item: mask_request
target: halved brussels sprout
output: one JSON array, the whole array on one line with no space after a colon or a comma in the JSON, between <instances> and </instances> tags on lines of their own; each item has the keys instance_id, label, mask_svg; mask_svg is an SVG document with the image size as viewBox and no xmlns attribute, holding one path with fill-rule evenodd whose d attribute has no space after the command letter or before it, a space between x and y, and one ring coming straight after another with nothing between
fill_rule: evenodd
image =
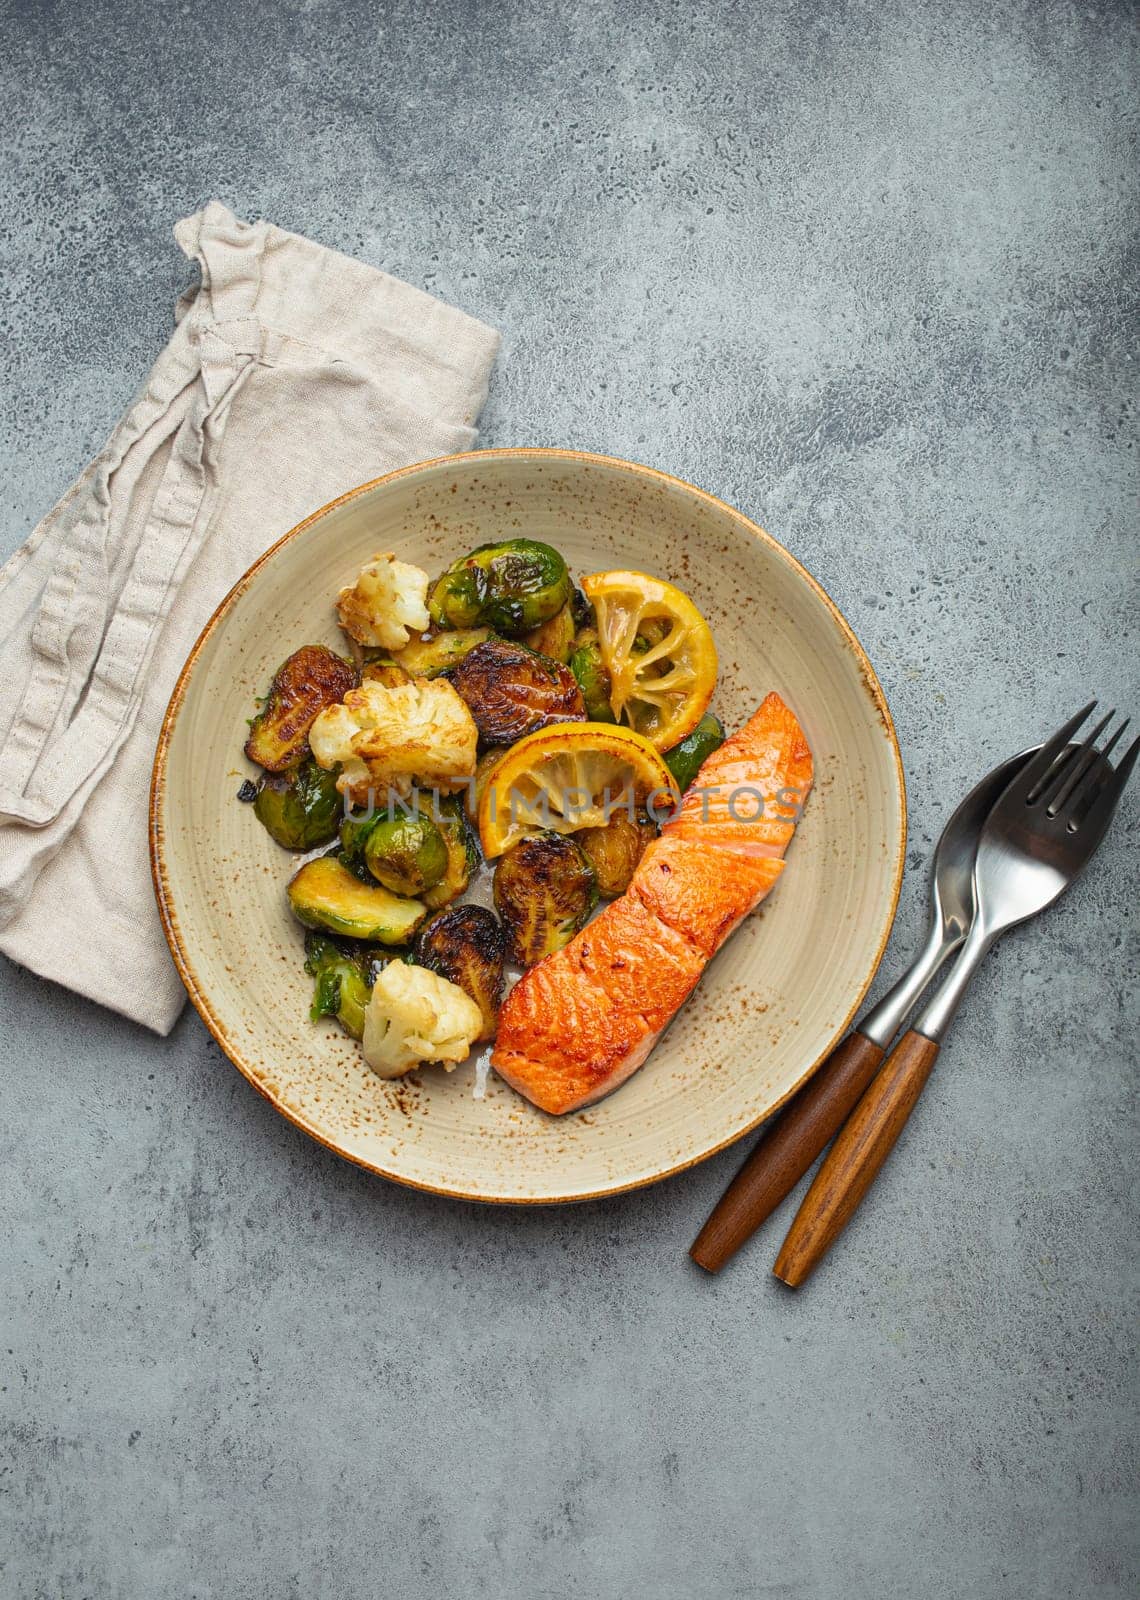
<instances>
[{"instance_id":1,"label":"halved brussels sprout","mask_svg":"<svg viewBox=\"0 0 1140 1600\"><path fill-rule=\"evenodd\" d=\"M424 813L408 815L397 812L377 817L363 840L363 860L372 877L396 894L415 897L434 887L442 880L448 865L448 853L440 828Z\"/></svg>"},{"instance_id":2,"label":"halved brussels sprout","mask_svg":"<svg viewBox=\"0 0 1140 1600\"><path fill-rule=\"evenodd\" d=\"M565 562L556 549L525 537L481 546L453 564L432 586L427 604L434 625L442 629L465 629L484 625L501 634L515 638L553 617L570 599L571 585Z\"/></svg>"},{"instance_id":3,"label":"halved brussels sprout","mask_svg":"<svg viewBox=\"0 0 1140 1600\"><path fill-rule=\"evenodd\" d=\"M551 724L586 720L586 708L576 680L568 668L517 643L495 638L473 649L451 674L451 683L467 704L484 744L506 745Z\"/></svg>"},{"instance_id":4,"label":"halved brussels sprout","mask_svg":"<svg viewBox=\"0 0 1140 1600\"><path fill-rule=\"evenodd\" d=\"M705 713L691 733L674 747L664 753L663 758L677 782L682 795L695 780L705 759L725 742L725 730L719 719L713 713Z\"/></svg>"},{"instance_id":5,"label":"halved brussels sprout","mask_svg":"<svg viewBox=\"0 0 1140 1600\"><path fill-rule=\"evenodd\" d=\"M568 663L574 646L576 627L573 614L572 603L568 601L556 615L524 635L523 643L529 648L562 664Z\"/></svg>"},{"instance_id":6,"label":"halved brussels sprout","mask_svg":"<svg viewBox=\"0 0 1140 1600\"><path fill-rule=\"evenodd\" d=\"M253 805L254 813L276 842L290 850L307 850L328 842L336 836L342 803L336 785L339 768L324 770L311 758L285 773L268 773L258 784Z\"/></svg>"},{"instance_id":7,"label":"halved brussels sprout","mask_svg":"<svg viewBox=\"0 0 1140 1600\"><path fill-rule=\"evenodd\" d=\"M579 830L574 837L593 867L600 895L608 899L617 898L627 890L636 868L647 847L657 835L656 826L644 812L631 817L626 812L616 812L606 825Z\"/></svg>"},{"instance_id":8,"label":"halved brussels sprout","mask_svg":"<svg viewBox=\"0 0 1140 1600\"><path fill-rule=\"evenodd\" d=\"M457 666L472 649L491 638L491 628L479 627L432 633L420 638L412 638L399 653L399 664L415 677L433 678Z\"/></svg>"},{"instance_id":9,"label":"halved brussels sprout","mask_svg":"<svg viewBox=\"0 0 1140 1600\"><path fill-rule=\"evenodd\" d=\"M475 837L464 816L463 797L459 795L438 796L433 794L431 815L442 836L447 851L447 866L440 881L420 897L427 908L434 911L448 904L467 889L472 875L479 864L480 856Z\"/></svg>"},{"instance_id":10,"label":"halved brussels sprout","mask_svg":"<svg viewBox=\"0 0 1140 1600\"><path fill-rule=\"evenodd\" d=\"M580 688L589 720L593 722L615 722L615 718L611 703L611 677L603 661L596 629L583 629L578 635L568 664Z\"/></svg>"},{"instance_id":11,"label":"halved brussels sprout","mask_svg":"<svg viewBox=\"0 0 1140 1600\"><path fill-rule=\"evenodd\" d=\"M293 914L307 927L321 929L339 936L390 945L405 944L424 920L426 908L420 901L397 897L379 884L365 884L338 860L330 856L324 856L304 864L289 883L287 893Z\"/></svg>"},{"instance_id":12,"label":"halved brussels sprout","mask_svg":"<svg viewBox=\"0 0 1140 1600\"><path fill-rule=\"evenodd\" d=\"M478 1004L483 1015L483 1026L478 1036L478 1041L487 1042L495 1036L503 980L505 934L498 919L490 909L474 905L450 906L434 916L419 931L413 949L413 960L461 987Z\"/></svg>"},{"instance_id":13,"label":"halved brussels sprout","mask_svg":"<svg viewBox=\"0 0 1140 1600\"><path fill-rule=\"evenodd\" d=\"M356 670L351 664L322 645L306 645L294 652L276 671L262 709L252 721L245 747L246 756L268 771L281 772L297 764L308 755L308 732L318 714L328 706L338 703L357 682Z\"/></svg>"},{"instance_id":14,"label":"halved brussels sprout","mask_svg":"<svg viewBox=\"0 0 1140 1600\"><path fill-rule=\"evenodd\" d=\"M305 938L305 971L316 980L309 1019L314 1022L325 1016L335 1016L349 1035L357 1039L362 1038L365 1012L371 990L371 979L363 957L348 952L324 934L310 931Z\"/></svg>"},{"instance_id":15,"label":"halved brussels sprout","mask_svg":"<svg viewBox=\"0 0 1140 1600\"><path fill-rule=\"evenodd\" d=\"M527 968L564 946L584 926L598 899L596 878L589 860L572 837L545 831L524 839L499 858L494 873L493 898L506 927L508 959Z\"/></svg>"}]
</instances>

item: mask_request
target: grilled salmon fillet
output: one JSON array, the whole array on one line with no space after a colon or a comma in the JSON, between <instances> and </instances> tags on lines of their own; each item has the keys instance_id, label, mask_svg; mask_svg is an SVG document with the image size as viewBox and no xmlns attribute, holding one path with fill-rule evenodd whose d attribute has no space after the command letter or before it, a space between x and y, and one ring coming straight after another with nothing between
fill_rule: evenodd
<instances>
[{"instance_id":1,"label":"grilled salmon fillet","mask_svg":"<svg viewBox=\"0 0 1140 1600\"><path fill-rule=\"evenodd\" d=\"M812 756L797 719L774 692L739 731L707 759L676 813L642 857L627 892L606 907L560 951L547 957L520 979L504 1001L491 1065L515 1088L543 1110L556 1115L579 1109L613 1091L645 1062L659 1036L696 985L708 961L744 917L765 897L784 869L784 854L813 778Z\"/></svg>"}]
</instances>

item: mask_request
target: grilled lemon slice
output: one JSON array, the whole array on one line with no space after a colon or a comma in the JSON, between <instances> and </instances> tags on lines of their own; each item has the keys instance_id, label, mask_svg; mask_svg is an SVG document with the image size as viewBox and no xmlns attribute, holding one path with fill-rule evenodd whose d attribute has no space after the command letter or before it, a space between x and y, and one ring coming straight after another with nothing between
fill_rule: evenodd
<instances>
[{"instance_id":1,"label":"grilled lemon slice","mask_svg":"<svg viewBox=\"0 0 1140 1600\"><path fill-rule=\"evenodd\" d=\"M486 776L478 804L478 827L483 854L491 860L524 838L547 829L566 834L603 824L617 812L647 806L663 817L678 797L677 785L654 745L631 728L619 725L577 722L557 725L531 734L506 751Z\"/></svg>"},{"instance_id":2,"label":"grilled lemon slice","mask_svg":"<svg viewBox=\"0 0 1140 1600\"><path fill-rule=\"evenodd\" d=\"M696 726L711 700L717 677L717 653L710 628L689 597L672 584L635 571L607 571L582 578L581 587L595 608L600 650L611 680L611 703L615 716L646 738L658 751L669 749L687 736Z\"/></svg>"}]
</instances>

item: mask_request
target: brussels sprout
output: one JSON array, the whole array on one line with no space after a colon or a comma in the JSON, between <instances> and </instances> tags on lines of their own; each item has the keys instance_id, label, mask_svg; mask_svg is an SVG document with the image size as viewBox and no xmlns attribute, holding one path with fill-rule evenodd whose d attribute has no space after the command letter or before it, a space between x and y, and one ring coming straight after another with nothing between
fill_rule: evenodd
<instances>
[{"instance_id":1,"label":"brussels sprout","mask_svg":"<svg viewBox=\"0 0 1140 1600\"><path fill-rule=\"evenodd\" d=\"M412 676L433 678L457 666L472 649L492 637L490 628L482 627L432 633L418 639L413 637L399 653L399 662Z\"/></svg>"},{"instance_id":2,"label":"brussels sprout","mask_svg":"<svg viewBox=\"0 0 1140 1600\"><path fill-rule=\"evenodd\" d=\"M356 670L347 661L322 645L305 645L290 655L276 672L261 711L251 722L245 752L250 759L269 771L280 772L294 766L308 755L307 733L318 714L328 706L336 704L357 682Z\"/></svg>"},{"instance_id":3,"label":"brussels sprout","mask_svg":"<svg viewBox=\"0 0 1140 1600\"><path fill-rule=\"evenodd\" d=\"M634 819L624 812L618 812L603 826L580 830L574 837L594 869L600 895L608 899L616 898L627 890L636 868L648 845L657 835L657 828L646 813L638 813Z\"/></svg>"},{"instance_id":4,"label":"brussels sprout","mask_svg":"<svg viewBox=\"0 0 1140 1600\"><path fill-rule=\"evenodd\" d=\"M390 688L411 682L411 674L386 651L374 650L366 653L360 673L361 682L377 682Z\"/></svg>"},{"instance_id":5,"label":"brussels sprout","mask_svg":"<svg viewBox=\"0 0 1140 1600\"><path fill-rule=\"evenodd\" d=\"M451 906L433 916L419 931L413 949L413 960L461 987L478 1004L483 1015L483 1026L477 1037L483 1043L495 1036L503 979L505 936L499 920L490 909L474 905Z\"/></svg>"},{"instance_id":6,"label":"brussels sprout","mask_svg":"<svg viewBox=\"0 0 1140 1600\"><path fill-rule=\"evenodd\" d=\"M349 953L327 936L311 931L306 935L305 944L306 956L305 971L316 980L309 1019L315 1022L324 1016L335 1016L349 1035L357 1039L363 1038L364 1016L371 989L371 980L365 961L361 956Z\"/></svg>"},{"instance_id":7,"label":"brussels sprout","mask_svg":"<svg viewBox=\"0 0 1140 1600\"><path fill-rule=\"evenodd\" d=\"M586 720L585 703L576 681L570 669L517 643L495 638L473 649L451 674L451 683L467 704L484 744L506 745L551 724Z\"/></svg>"},{"instance_id":8,"label":"brussels sprout","mask_svg":"<svg viewBox=\"0 0 1140 1600\"><path fill-rule=\"evenodd\" d=\"M568 663L574 646L576 628L571 602L567 602L557 614L524 636L523 643L529 648L562 664Z\"/></svg>"},{"instance_id":9,"label":"brussels sprout","mask_svg":"<svg viewBox=\"0 0 1140 1600\"><path fill-rule=\"evenodd\" d=\"M447 851L447 866L440 881L420 897L429 910L435 911L448 904L466 890L480 859L478 847L464 815L462 795L449 795L444 797L434 796L433 819L442 836Z\"/></svg>"},{"instance_id":10,"label":"brussels sprout","mask_svg":"<svg viewBox=\"0 0 1140 1600\"><path fill-rule=\"evenodd\" d=\"M427 606L433 622L440 629L465 629L485 625L500 633L514 638L540 625L560 611L570 597L571 585L565 562L558 552L546 544L523 538L483 545L453 564L433 585Z\"/></svg>"},{"instance_id":11,"label":"brussels sprout","mask_svg":"<svg viewBox=\"0 0 1140 1600\"><path fill-rule=\"evenodd\" d=\"M496 864L493 887L494 902L506 926L508 959L527 968L565 945L582 928L597 903L598 893L594 871L586 856L572 837L545 831L525 839L501 856Z\"/></svg>"},{"instance_id":12,"label":"brussels sprout","mask_svg":"<svg viewBox=\"0 0 1140 1600\"><path fill-rule=\"evenodd\" d=\"M406 943L424 919L426 908L420 901L398 897L378 884L365 884L342 863L330 855L304 863L289 884L286 892L294 915L307 927L321 929L336 935L389 945Z\"/></svg>"},{"instance_id":13,"label":"brussels sprout","mask_svg":"<svg viewBox=\"0 0 1140 1600\"><path fill-rule=\"evenodd\" d=\"M691 733L674 747L664 753L663 758L677 782L679 790L684 793L694 781L705 759L725 742L725 730L719 719L711 713L705 713Z\"/></svg>"},{"instance_id":14,"label":"brussels sprout","mask_svg":"<svg viewBox=\"0 0 1140 1600\"><path fill-rule=\"evenodd\" d=\"M448 852L440 829L427 814L407 815L397 812L377 817L363 840L363 860L372 877L395 894L416 896L436 886L444 876L448 863Z\"/></svg>"},{"instance_id":15,"label":"brussels sprout","mask_svg":"<svg viewBox=\"0 0 1140 1600\"><path fill-rule=\"evenodd\" d=\"M269 774L260 781L254 800L254 813L276 842L290 850L307 850L327 842L336 836L341 809L341 798L336 787L339 768L324 770L311 758L287 772Z\"/></svg>"},{"instance_id":16,"label":"brussels sprout","mask_svg":"<svg viewBox=\"0 0 1140 1600\"><path fill-rule=\"evenodd\" d=\"M612 722L616 721L611 704L611 676L604 664L596 631L587 628L579 634L569 660L569 666L581 690L588 717L591 722Z\"/></svg>"}]
</instances>

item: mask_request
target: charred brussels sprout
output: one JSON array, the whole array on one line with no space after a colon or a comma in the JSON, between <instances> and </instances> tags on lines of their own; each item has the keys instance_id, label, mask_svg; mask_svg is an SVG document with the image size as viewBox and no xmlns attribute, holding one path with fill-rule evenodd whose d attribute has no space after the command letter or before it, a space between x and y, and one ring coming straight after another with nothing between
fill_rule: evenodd
<instances>
[{"instance_id":1,"label":"charred brussels sprout","mask_svg":"<svg viewBox=\"0 0 1140 1600\"><path fill-rule=\"evenodd\" d=\"M644 852L657 833L655 825L646 814L640 813L634 818L620 811L605 826L583 829L574 836L593 867L600 895L611 900L625 893Z\"/></svg>"},{"instance_id":2,"label":"charred brussels sprout","mask_svg":"<svg viewBox=\"0 0 1140 1600\"><path fill-rule=\"evenodd\" d=\"M491 638L490 628L483 627L433 633L418 639L414 638L399 652L399 664L415 677L433 678L456 667L472 649Z\"/></svg>"},{"instance_id":3,"label":"charred brussels sprout","mask_svg":"<svg viewBox=\"0 0 1140 1600\"><path fill-rule=\"evenodd\" d=\"M466 890L480 859L474 836L465 819L462 796L450 795L445 797L433 796L433 819L442 836L447 854L447 866L440 881L420 897L428 909L433 911L447 905Z\"/></svg>"},{"instance_id":4,"label":"charred brussels sprout","mask_svg":"<svg viewBox=\"0 0 1140 1600\"><path fill-rule=\"evenodd\" d=\"M492 639L472 650L451 674L451 682L468 707L484 744L509 745L526 735L553 724L586 720L586 709L580 689L570 669L519 644L501 639Z\"/></svg>"},{"instance_id":5,"label":"charred brussels sprout","mask_svg":"<svg viewBox=\"0 0 1140 1600\"><path fill-rule=\"evenodd\" d=\"M371 981L365 961L362 957L347 952L325 935L310 931L306 936L305 945L306 952L305 971L315 979L310 1018L314 1023L324 1016L335 1016L349 1035L359 1040L363 1034L365 1009L371 992Z\"/></svg>"},{"instance_id":6,"label":"charred brussels sprout","mask_svg":"<svg viewBox=\"0 0 1140 1600\"><path fill-rule=\"evenodd\" d=\"M338 860L330 856L324 856L304 864L289 883L287 892L292 912L303 925L344 937L389 945L405 944L425 918L425 907L421 902L398 897L378 884L365 884Z\"/></svg>"},{"instance_id":7,"label":"charred brussels sprout","mask_svg":"<svg viewBox=\"0 0 1140 1600\"><path fill-rule=\"evenodd\" d=\"M328 842L336 836L341 810L341 799L335 785L340 769L323 770L310 758L288 772L268 774L258 786L254 800L254 813L277 843L290 850L307 850Z\"/></svg>"},{"instance_id":8,"label":"charred brussels sprout","mask_svg":"<svg viewBox=\"0 0 1140 1600\"><path fill-rule=\"evenodd\" d=\"M574 646L576 628L571 602L567 602L556 615L526 634L523 641L527 647L562 664L568 663Z\"/></svg>"},{"instance_id":9,"label":"charred brussels sprout","mask_svg":"<svg viewBox=\"0 0 1140 1600\"><path fill-rule=\"evenodd\" d=\"M725 740L725 730L719 719L711 713L705 713L691 733L683 740L664 754L663 759L676 780L680 791L684 793L695 780L702 764Z\"/></svg>"},{"instance_id":10,"label":"charred brussels sprout","mask_svg":"<svg viewBox=\"0 0 1140 1600\"><path fill-rule=\"evenodd\" d=\"M437 885L444 876L448 863L448 852L440 829L427 814L407 815L396 812L381 816L375 820L363 840L363 861L373 878L397 895L417 896Z\"/></svg>"},{"instance_id":11,"label":"charred brussels sprout","mask_svg":"<svg viewBox=\"0 0 1140 1600\"><path fill-rule=\"evenodd\" d=\"M593 722L612 722L616 721L611 704L611 676L604 664L596 631L587 628L579 634L569 660L569 665L581 691L589 720Z\"/></svg>"},{"instance_id":12,"label":"charred brussels sprout","mask_svg":"<svg viewBox=\"0 0 1140 1600\"><path fill-rule=\"evenodd\" d=\"M499 920L488 908L472 905L451 906L433 916L419 931L413 949L413 960L462 988L479 1006L483 1016L483 1025L477 1038L484 1043L495 1036L503 979L505 936Z\"/></svg>"},{"instance_id":13,"label":"charred brussels sprout","mask_svg":"<svg viewBox=\"0 0 1140 1600\"><path fill-rule=\"evenodd\" d=\"M571 586L566 564L560 554L549 545L523 538L482 545L455 563L433 584L427 605L434 625L442 629L466 629L487 625L499 634L518 637L555 616L570 598Z\"/></svg>"},{"instance_id":14,"label":"charred brussels sprout","mask_svg":"<svg viewBox=\"0 0 1140 1600\"><path fill-rule=\"evenodd\" d=\"M308 755L308 732L318 714L328 706L338 703L357 682L355 669L342 658L322 645L306 645L290 655L275 674L261 711L251 722L245 752L250 759L269 771L282 772L295 765Z\"/></svg>"},{"instance_id":15,"label":"charred brussels sprout","mask_svg":"<svg viewBox=\"0 0 1140 1600\"><path fill-rule=\"evenodd\" d=\"M546 831L521 841L499 859L494 873L493 900L506 926L508 959L526 968L565 946L584 925L597 902L598 892L594 871L583 851L571 837Z\"/></svg>"}]
</instances>

